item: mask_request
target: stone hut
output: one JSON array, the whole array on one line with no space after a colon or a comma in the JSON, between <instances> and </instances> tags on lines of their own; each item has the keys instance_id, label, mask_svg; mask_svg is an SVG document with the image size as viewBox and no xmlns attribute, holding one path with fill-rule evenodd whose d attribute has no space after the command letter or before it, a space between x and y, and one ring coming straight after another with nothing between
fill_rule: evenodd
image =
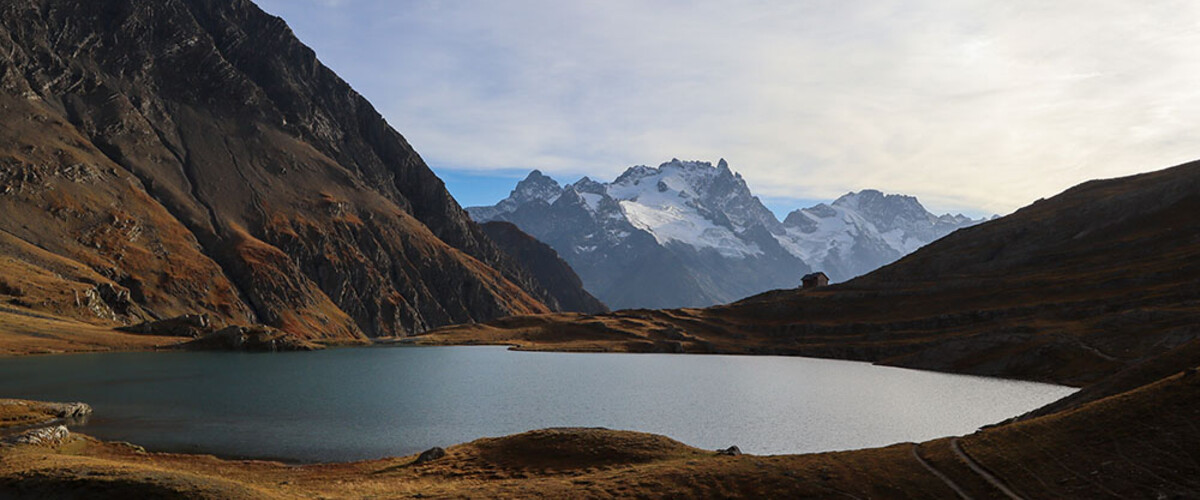
<instances>
[{"instance_id":1,"label":"stone hut","mask_svg":"<svg viewBox=\"0 0 1200 500\"><path fill-rule=\"evenodd\" d=\"M819 271L814 273L808 274L802 277L802 288L807 289L825 286L829 285L829 277L824 273Z\"/></svg>"}]
</instances>

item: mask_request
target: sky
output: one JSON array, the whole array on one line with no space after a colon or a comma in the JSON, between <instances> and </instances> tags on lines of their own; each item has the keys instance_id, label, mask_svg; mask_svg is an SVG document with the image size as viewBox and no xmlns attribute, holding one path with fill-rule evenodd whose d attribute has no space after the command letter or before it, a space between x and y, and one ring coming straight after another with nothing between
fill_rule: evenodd
<instances>
[{"instance_id":1,"label":"sky","mask_svg":"<svg viewBox=\"0 0 1200 500\"><path fill-rule=\"evenodd\" d=\"M262 9L284 18L322 60L369 100L405 136L464 206L496 203L533 168L566 183L585 175L607 182L632 165L657 165L673 158L712 161L725 158L769 207L780 214L866 188L917 196L934 213L1003 214L1087 180L1155 170L1200 158L1200 1L957 0L614 0L596 1L502 0L257 0Z\"/></svg>"}]
</instances>

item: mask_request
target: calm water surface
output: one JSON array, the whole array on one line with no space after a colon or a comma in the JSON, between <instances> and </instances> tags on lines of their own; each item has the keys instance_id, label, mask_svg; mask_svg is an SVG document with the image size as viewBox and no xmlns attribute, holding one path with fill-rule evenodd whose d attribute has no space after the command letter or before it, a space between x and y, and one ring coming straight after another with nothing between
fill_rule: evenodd
<instances>
[{"instance_id":1,"label":"calm water surface","mask_svg":"<svg viewBox=\"0 0 1200 500\"><path fill-rule=\"evenodd\" d=\"M340 461L410 454L429 448L548 427L582 426L645 431L666 435L691 445L711 449L737 445L745 452L759 454L799 453L871 447L965 433L1049 403L1075 391L1067 387L874 366L864 363L789 357L546 353L513 352L501 347L338 348L314 353L245 354L235 353L119 353L0 359L0 397L88 402L96 415L75 429L103 439L129 441L154 450L199 452L238 457L275 458L296 461Z\"/></svg>"}]
</instances>

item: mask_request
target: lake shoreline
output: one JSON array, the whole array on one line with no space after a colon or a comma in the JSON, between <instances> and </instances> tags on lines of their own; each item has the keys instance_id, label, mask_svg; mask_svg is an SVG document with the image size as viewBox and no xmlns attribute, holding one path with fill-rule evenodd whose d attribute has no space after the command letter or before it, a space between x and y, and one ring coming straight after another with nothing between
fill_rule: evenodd
<instances>
[{"instance_id":1,"label":"lake shoreline","mask_svg":"<svg viewBox=\"0 0 1200 500\"><path fill-rule=\"evenodd\" d=\"M1152 431L1181 416L1196 414L1193 402L1200 398L1200 377L1186 371L1111 397L1087 403L1072 410L982 429L968 435L852 451L768 456L728 454L694 448L656 434L588 428L545 429L495 438L483 438L446 448L442 457L418 464L417 454L373 460L305 465L256 460L224 460L210 455L155 453L127 443L101 441L76 433L57 443L0 447L0 491L26 496L58 496L74 491L108 492L109 497L164 495L192 498L312 498L408 497L413 498L583 497L595 498L768 497L952 498L962 490L974 497L995 497L997 490L967 464L985 467L1001 484L1025 497L1095 497L1106 492L1128 497L1195 493L1196 468L1185 452L1200 443L1200 430L1185 426L1167 434ZM1154 468L1158 480L1124 464L1130 459ZM1081 481L1076 470L1101 470Z\"/></svg>"},{"instance_id":2,"label":"lake shoreline","mask_svg":"<svg viewBox=\"0 0 1200 500\"><path fill-rule=\"evenodd\" d=\"M468 325L451 325L418 335L406 337L388 337L368 339L368 343L324 339L313 341L326 348L371 347L499 346L522 352L661 354L774 356L840 360L942 373L975 376L1005 380L1045 383L1081 388L1089 385L1075 380L1050 380L993 374L985 374L939 367L917 367L861 356L838 356L828 352L811 352L782 349L734 348L726 345L701 351L693 350L655 349L653 345L631 344L624 338L592 339L585 342L577 342L568 336L558 339L491 338L479 333L482 329L480 324ZM29 335L6 329L0 323L0 359L39 356L134 352L178 352L183 344L194 339L175 337L161 337L124 332L113 328L84 325L89 333L86 343L73 340L71 334L58 334L64 340L53 348L40 347L37 341L29 342ZM5 347L13 344L20 346L23 341L27 345L23 348ZM77 328L81 325L71 324L68 328Z\"/></svg>"}]
</instances>

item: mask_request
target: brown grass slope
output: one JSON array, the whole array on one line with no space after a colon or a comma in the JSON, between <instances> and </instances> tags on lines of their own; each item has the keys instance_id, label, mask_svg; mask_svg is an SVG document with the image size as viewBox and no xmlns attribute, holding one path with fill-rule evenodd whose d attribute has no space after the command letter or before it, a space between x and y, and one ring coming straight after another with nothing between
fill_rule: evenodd
<instances>
[{"instance_id":1,"label":"brown grass slope","mask_svg":"<svg viewBox=\"0 0 1200 500\"><path fill-rule=\"evenodd\" d=\"M117 325L187 313L208 313L222 323L264 322L310 339L411 334L441 325L548 311L526 270L501 252L466 215L407 142L364 100L296 40L286 24L246 1L186 0L2 0L0 4L0 206L0 267L13 271L0 286L0 302L94 324Z\"/></svg>"},{"instance_id":2,"label":"brown grass slope","mask_svg":"<svg viewBox=\"0 0 1200 500\"><path fill-rule=\"evenodd\" d=\"M1084 385L1200 337L1200 216L1200 163L1190 163L1161 171L1124 178L1088 182L1000 219L958 231L889 266L845 284L810 291L786 290L770 292L732 304L700 310L625 311L593 316L561 315L509 319L436 331L424 341L431 343L512 343L522 348L647 351L776 353L865 360L925 369L1019 378Z\"/></svg>"}]
</instances>

